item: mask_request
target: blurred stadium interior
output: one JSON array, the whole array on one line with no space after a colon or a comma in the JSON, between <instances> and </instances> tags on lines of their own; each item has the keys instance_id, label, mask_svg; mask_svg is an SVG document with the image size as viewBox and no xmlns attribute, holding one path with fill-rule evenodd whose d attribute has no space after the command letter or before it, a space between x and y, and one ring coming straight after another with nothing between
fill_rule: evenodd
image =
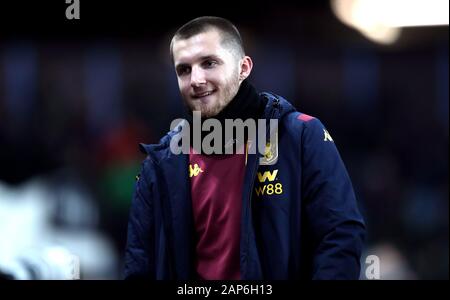
<instances>
[{"instance_id":1,"label":"blurred stadium interior","mask_svg":"<svg viewBox=\"0 0 450 300\"><path fill-rule=\"evenodd\" d=\"M60 6L49 7L44 15L51 19L41 23L32 11L36 3L19 17L1 20L0 51L0 273L3 278L29 279L64 278L70 254L79 257L81 279L120 279L130 201L135 178L144 157L138 150L138 142L155 143L168 130L171 120L183 116L183 108L168 50L171 35L176 28L192 18L202 15L216 15L228 18L240 28L248 54L253 58L254 68L250 80L260 91L271 91L286 97L301 111L320 118L335 140L352 179L360 207L368 226L367 248L361 261L364 270L366 255L378 255L381 261L381 279L448 279L448 126L449 80L448 11L446 25L402 27L396 39L389 44L376 43L340 21L327 1L313 4L265 3L226 8L202 6L198 9L188 8L186 3L160 9L131 2L96 7L82 2L80 24L64 19L64 0ZM27 25L19 24L21 18L28 19Z\"/></svg>"}]
</instances>

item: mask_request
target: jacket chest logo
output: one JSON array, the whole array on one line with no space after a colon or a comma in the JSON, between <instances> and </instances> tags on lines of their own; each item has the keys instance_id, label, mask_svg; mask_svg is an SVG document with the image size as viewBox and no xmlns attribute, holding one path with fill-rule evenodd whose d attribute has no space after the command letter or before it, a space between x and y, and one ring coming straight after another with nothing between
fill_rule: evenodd
<instances>
[{"instance_id":1,"label":"jacket chest logo","mask_svg":"<svg viewBox=\"0 0 450 300\"><path fill-rule=\"evenodd\" d=\"M262 173L263 172L257 172L257 176L260 183L263 183L268 180L269 181L271 182L274 181L277 175L278 171L278 169L272 171L266 171Z\"/></svg>"},{"instance_id":2,"label":"jacket chest logo","mask_svg":"<svg viewBox=\"0 0 450 300\"><path fill-rule=\"evenodd\" d=\"M189 177L195 177L199 175L199 174L205 172L197 165L199 164L194 164L194 166L193 167L190 163L189 165Z\"/></svg>"},{"instance_id":3,"label":"jacket chest logo","mask_svg":"<svg viewBox=\"0 0 450 300\"><path fill-rule=\"evenodd\" d=\"M328 141L333 142L333 140L331 136L327 130L325 129L323 129L324 135L324 141Z\"/></svg>"},{"instance_id":4,"label":"jacket chest logo","mask_svg":"<svg viewBox=\"0 0 450 300\"><path fill-rule=\"evenodd\" d=\"M262 165L273 165L277 162L278 158L278 134L276 131L274 134L274 143L266 143L264 154L264 156L260 157L259 164Z\"/></svg>"},{"instance_id":5,"label":"jacket chest logo","mask_svg":"<svg viewBox=\"0 0 450 300\"><path fill-rule=\"evenodd\" d=\"M255 192L257 196L272 195L279 195L283 193L283 187L281 182L277 182L278 180L277 176L278 172L278 169L276 169L271 171L257 172L257 177L259 184L254 188L254 192Z\"/></svg>"}]
</instances>

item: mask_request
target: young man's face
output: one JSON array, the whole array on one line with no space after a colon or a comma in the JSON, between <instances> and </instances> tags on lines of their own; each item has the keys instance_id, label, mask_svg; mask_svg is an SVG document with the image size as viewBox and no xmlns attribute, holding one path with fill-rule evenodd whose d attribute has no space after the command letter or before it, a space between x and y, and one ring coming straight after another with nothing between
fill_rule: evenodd
<instances>
[{"instance_id":1,"label":"young man's face","mask_svg":"<svg viewBox=\"0 0 450 300\"><path fill-rule=\"evenodd\" d=\"M240 61L232 52L231 49L221 44L221 38L217 30L210 30L209 31L195 35L190 38L181 40L175 40L173 44L173 58L180 91L183 98L186 103L192 111L201 111L202 117L209 117L217 115L233 98L237 93L241 81L240 74L241 70Z\"/></svg>"}]
</instances>

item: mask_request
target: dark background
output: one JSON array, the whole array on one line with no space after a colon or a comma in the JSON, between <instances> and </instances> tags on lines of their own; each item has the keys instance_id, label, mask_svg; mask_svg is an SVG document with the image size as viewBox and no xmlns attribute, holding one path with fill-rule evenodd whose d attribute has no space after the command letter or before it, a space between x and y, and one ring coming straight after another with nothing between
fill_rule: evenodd
<instances>
[{"instance_id":1,"label":"dark background","mask_svg":"<svg viewBox=\"0 0 450 300\"><path fill-rule=\"evenodd\" d=\"M183 109L168 51L171 36L177 27L199 15L215 15L229 18L241 31L248 55L253 58L254 67L250 80L260 91L271 91L286 97L301 111L320 118L334 139L352 178L360 208L366 219L369 233L365 256L373 254L380 257L382 279L448 279L448 26L404 28L399 41L389 46L377 45L340 22L333 14L328 1L301 4L281 2L179 2L151 3L142 1L80 1L81 20L66 20L65 15L66 4L61 0L44 4L37 1L1 3L0 9L0 232L6 237L0 239L0 268L30 248L42 249L57 245L62 246L81 258L82 278L120 278L126 235L127 218L135 176L144 157L137 149L138 142L155 143L169 129L170 121L182 115Z\"/></svg>"}]
</instances>

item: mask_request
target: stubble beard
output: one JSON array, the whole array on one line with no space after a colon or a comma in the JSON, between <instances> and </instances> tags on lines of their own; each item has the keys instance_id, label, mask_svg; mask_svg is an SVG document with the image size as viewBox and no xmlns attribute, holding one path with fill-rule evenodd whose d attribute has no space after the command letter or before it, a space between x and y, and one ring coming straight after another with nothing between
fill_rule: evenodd
<instances>
[{"instance_id":1,"label":"stubble beard","mask_svg":"<svg viewBox=\"0 0 450 300\"><path fill-rule=\"evenodd\" d=\"M231 101L237 93L239 89L239 78L232 78L226 88L220 94L220 90L216 92L215 96L219 98L213 103L204 103L200 101L193 102L184 100L187 104L191 111L201 111L201 118L209 118L215 116L221 112Z\"/></svg>"}]
</instances>

